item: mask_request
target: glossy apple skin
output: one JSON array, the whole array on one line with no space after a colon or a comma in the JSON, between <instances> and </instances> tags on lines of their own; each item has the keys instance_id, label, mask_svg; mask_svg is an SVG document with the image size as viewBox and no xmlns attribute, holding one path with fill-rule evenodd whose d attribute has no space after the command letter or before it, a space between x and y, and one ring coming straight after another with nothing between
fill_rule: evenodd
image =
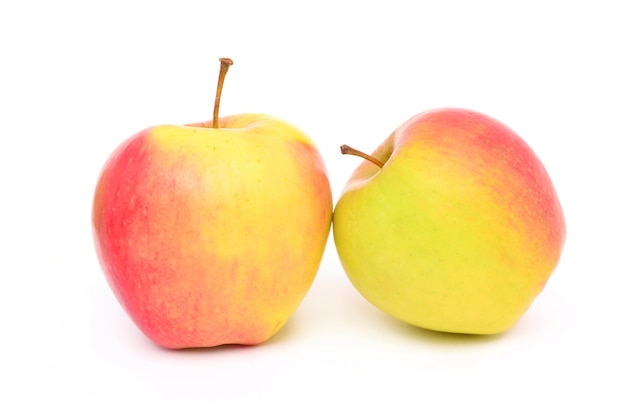
<instances>
[{"instance_id":1,"label":"glossy apple skin","mask_svg":"<svg viewBox=\"0 0 626 414\"><path fill-rule=\"evenodd\" d=\"M219 119L219 129L211 129L211 122L182 126L164 125L146 129L129 138L114 151L102 169L95 192L92 219L96 252L109 284L124 309L145 335L165 348L209 347L224 344L254 345L266 341L284 325L303 299L317 272L329 233L332 214L331 192L324 164L316 147L302 132L284 122L265 115L245 114Z\"/></svg>"},{"instance_id":2,"label":"glossy apple skin","mask_svg":"<svg viewBox=\"0 0 626 414\"><path fill-rule=\"evenodd\" d=\"M465 109L443 108L418 114L399 127L372 155L386 162L382 169L364 160L352 175L336 205L333 222L333 235L341 263L354 286L370 302L388 314L408 323L431 330L475 334L493 334L506 331L516 324L542 289L557 266L565 242L566 230L562 208L548 173L532 149L512 130L491 117Z\"/></svg>"}]
</instances>

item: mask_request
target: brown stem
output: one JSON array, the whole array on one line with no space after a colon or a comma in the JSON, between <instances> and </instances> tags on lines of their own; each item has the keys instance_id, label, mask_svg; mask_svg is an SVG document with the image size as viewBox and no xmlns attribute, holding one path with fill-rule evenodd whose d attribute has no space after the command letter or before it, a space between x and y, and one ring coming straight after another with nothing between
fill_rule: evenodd
<instances>
[{"instance_id":1,"label":"brown stem","mask_svg":"<svg viewBox=\"0 0 626 414\"><path fill-rule=\"evenodd\" d=\"M234 63L232 59L228 58L219 58L220 64L220 70L219 74L217 87L213 113L213 128L219 128L218 122L219 116L219 109L222 91L225 77L228 70L230 66Z\"/></svg>"},{"instance_id":2,"label":"brown stem","mask_svg":"<svg viewBox=\"0 0 626 414\"><path fill-rule=\"evenodd\" d=\"M355 149L347 145L343 145L340 147L342 154L344 154L355 155L365 159L371 162L381 168L384 166L384 163L378 159L361 151Z\"/></svg>"}]
</instances>

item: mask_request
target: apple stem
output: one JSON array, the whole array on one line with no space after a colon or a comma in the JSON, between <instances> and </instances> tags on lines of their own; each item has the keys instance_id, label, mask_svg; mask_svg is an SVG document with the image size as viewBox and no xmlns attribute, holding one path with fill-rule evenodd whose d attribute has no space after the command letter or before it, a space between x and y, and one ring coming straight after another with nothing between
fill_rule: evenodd
<instances>
[{"instance_id":1,"label":"apple stem","mask_svg":"<svg viewBox=\"0 0 626 414\"><path fill-rule=\"evenodd\" d=\"M365 159L371 162L381 168L384 166L384 163L378 159L361 151L355 149L347 145L343 145L340 147L342 154L344 154L355 155Z\"/></svg>"},{"instance_id":2,"label":"apple stem","mask_svg":"<svg viewBox=\"0 0 626 414\"><path fill-rule=\"evenodd\" d=\"M218 122L219 116L219 109L222 91L225 77L228 70L230 66L234 63L232 59L228 58L219 58L220 64L220 69L215 99L214 105L213 116L213 128L219 128Z\"/></svg>"}]
</instances>

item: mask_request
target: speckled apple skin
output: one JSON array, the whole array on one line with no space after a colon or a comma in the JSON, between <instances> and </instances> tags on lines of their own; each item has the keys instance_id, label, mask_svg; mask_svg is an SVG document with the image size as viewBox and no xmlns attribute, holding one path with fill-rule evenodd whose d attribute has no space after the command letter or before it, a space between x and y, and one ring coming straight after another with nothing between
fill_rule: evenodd
<instances>
[{"instance_id":1,"label":"speckled apple skin","mask_svg":"<svg viewBox=\"0 0 626 414\"><path fill-rule=\"evenodd\" d=\"M566 235L564 215L556 192L546 169L532 149L512 130L500 122L483 114L463 109L443 108L418 114L399 127L372 155L387 162L381 169L366 160L355 170L335 208L333 227L335 243L343 266L352 283L363 296L386 313L411 324L434 330L460 333L491 334L503 332L514 326L543 288L559 262Z\"/></svg>"},{"instance_id":2,"label":"speckled apple skin","mask_svg":"<svg viewBox=\"0 0 626 414\"><path fill-rule=\"evenodd\" d=\"M104 165L95 190L92 218L95 246L103 271L115 295L130 317L147 337L165 348L209 347L224 344L254 345L268 340L284 325L298 306L314 280L326 243L332 216L332 197L324 164L314 144L297 128L265 115L247 114L221 118L218 129L211 128L211 122L183 126L163 125L141 131L119 146Z\"/></svg>"}]
</instances>

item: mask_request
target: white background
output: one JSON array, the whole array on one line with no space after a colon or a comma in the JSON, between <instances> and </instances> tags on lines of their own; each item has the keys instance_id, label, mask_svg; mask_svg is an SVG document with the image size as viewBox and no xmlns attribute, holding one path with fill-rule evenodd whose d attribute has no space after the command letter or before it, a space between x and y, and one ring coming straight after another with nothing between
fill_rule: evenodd
<instances>
[{"instance_id":1,"label":"white background","mask_svg":"<svg viewBox=\"0 0 626 414\"><path fill-rule=\"evenodd\" d=\"M624 8L618 1L370 1L223 1L87 2L5 1L0 6L0 412L235 412L272 410L276 412L452 412L479 409L484 413L626 413L625 267L624 143L626 139L626 30ZM296 124L315 140L327 164L336 201L358 159L340 155L338 148L344 142L370 152L407 117L437 106L461 106L488 113L512 127L532 146L549 170L565 211L569 234L560 265L545 289L513 331L494 337L472 337L441 334L408 327L384 315L361 298L344 277L331 236L320 271L307 297L282 331L265 345L174 352L157 348L138 331L115 300L101 272L94 253L90 224L91 199L99 170L111 151L127 136L152 124L202 121L210 118L220 55L235 60L226 81L221 115L252 111L270 113Z\"/></svg>"}]
</instances>

